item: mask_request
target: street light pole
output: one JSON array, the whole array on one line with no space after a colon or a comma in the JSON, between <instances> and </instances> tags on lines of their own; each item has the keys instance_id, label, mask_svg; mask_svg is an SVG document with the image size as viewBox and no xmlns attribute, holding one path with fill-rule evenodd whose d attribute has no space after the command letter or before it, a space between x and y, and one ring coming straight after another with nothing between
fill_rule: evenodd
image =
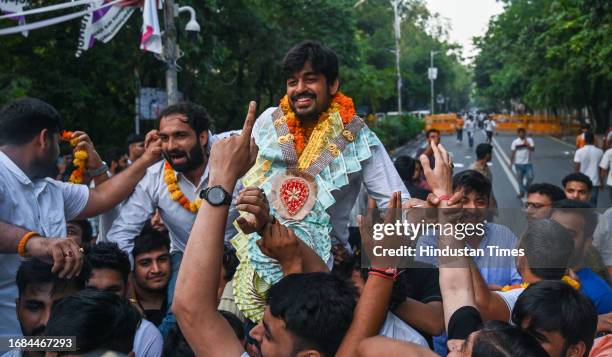
<instances>
[{"instance_id":1,"label":"street light pole","mask_svg":"<svg viewBox=\"0 0 612 357\"><path fill-rule=\"evenodd\" d=\"M394 13L394 19L395 41L396 64L397 78L397 90L398 112L401 117L402 112L402 95L401 97L402 81L400 67L400 51L401 29L401 19L399 15L399 10L398 8L399 4L399 0L392 0L392 2Z\"/></svg>"},{"instance_id":2,"label":"street light pole","mask_svg":"<svg viewBox=\"0 0 612 357\"><path fill-rule=\"evenodd\" d=\"M166 86L168 105L172 105L178 103L178 91L177 68L178 53L177 44L177 33L174 19L176 10L174 0L164 0L164 16L165 28L163 49L164 48L163 54L166 65Z\"/></svg>"},{"instance_id":3,"label":"street light pole","mask_svg":"<svg viewBox=\"0 0 612 357\"><path fill-rule=\"evenodd\" d=\"M431 113L433 116L434 112L434 80L436 80L430 75L431 95ZM436 51L430 51L430 68L434 69L434 55L438 52Z\"/></svg>"}]
</instances>

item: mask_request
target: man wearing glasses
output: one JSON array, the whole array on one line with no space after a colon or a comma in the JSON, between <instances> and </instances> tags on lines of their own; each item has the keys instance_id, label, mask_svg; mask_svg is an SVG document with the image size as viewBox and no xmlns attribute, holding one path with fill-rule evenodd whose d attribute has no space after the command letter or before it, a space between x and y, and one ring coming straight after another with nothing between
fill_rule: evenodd
<instances>
[{"instance_id":1,"label":"man wearing glasses","mask_svg":"<svg viewBox=\"0 0 612 357\"><path fill-rule=\"evenodd\" d=\"M562 189L554 185L547 183L537 183L529 186L527 190L527 200L524 205L524 211L529 222L540 219L549 218L551 213L551 208L554 202L565 199L565 194Z\"/></svg>"}]
</instances>

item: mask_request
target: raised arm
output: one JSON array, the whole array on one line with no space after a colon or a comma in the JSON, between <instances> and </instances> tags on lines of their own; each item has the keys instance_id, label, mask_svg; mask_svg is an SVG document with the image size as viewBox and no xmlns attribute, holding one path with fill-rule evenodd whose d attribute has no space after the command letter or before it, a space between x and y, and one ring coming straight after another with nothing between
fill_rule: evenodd
<instances>
[{"instance_id":1,"label":"raised arm","mask_svg":"<svg viewBox=\"0 0 612 357\"><path fill-rule=\"evenodd\" d=\"M117 175L104 182L100 185L90 191L89 199L85 208L78 217L82 218L88 218L106 212L124 200L131 194L135 187L145 174L148 167L159 160L161 153L161 141L157 136L156 132L152 130L147 136L147 149L140 159L136 161L126 169Z\"/></svg>"},{"instance_id":2,"label":"raised arm","mask_svg":"<svg viewBox=\"0 0 612 357\"><path fill-rule=\"evenodd\" d=\"M383 274L377 274L371 273L365 285L355 310L353 320L335 356L352 356L356 355L359 343L366 338L378 335L386 317L389 302L393 286L394 277L390 277ZM394 224L396 220L396 213L402 208L401 197L401 193L393 191L387 212L384 224ZM386 259L378 261L372 252L371 243L364 246L365 253L370 259L372 266L379 268L389 268L389 264L395 264L390 268L395 268L397 264L397 259L393 262ZM362 238L373 244L371 228L364 218L360 216L359 221L360 231ZM398 239L395 237L385 237L385 239Z\"/></svg>"},{"instance_id":3,"label":"raised arm","mask_svg":"<svg viewBox=\"0 0 612 357\"><path fill-rule=\"evenodd\" d=\"M177 281L173 304L173 309L180 327L195 355L210 356L239 356L244 350L229 324L217 309L217 293L222 265L223 246L225 225L229 209L229 205L213 206L204 200L194 223L185 251ZM258 152L250 137L255 119L256 103L251 102L241 135L229 137L214 144L211 152L209 164L210 173L209 186L220 185L228 193L232 192L239 177L243 175L254 162Z\"/></svg>"},{"instance_id":4,"label":"raised arm","mask_svg":"<svg viewBox=\"0 0 612 357\"><path fill-rule=\"evenodd\" d=\"M478 310L480 311L481 315L484 320L490 320L509 321L510 313L506 304L501 296L491 291L481 275L481 273L473 262L471 262L470 267L473 289L474 287L474 296Z\"/></svg>"}]
</instances>

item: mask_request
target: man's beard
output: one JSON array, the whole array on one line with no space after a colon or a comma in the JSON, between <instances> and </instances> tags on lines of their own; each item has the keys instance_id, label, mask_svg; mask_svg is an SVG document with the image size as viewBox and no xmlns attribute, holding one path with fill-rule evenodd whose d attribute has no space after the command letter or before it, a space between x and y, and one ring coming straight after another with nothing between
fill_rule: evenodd
<instances>
[{"instance_id":1,"label":"man's beard","mask_svg":"<svg viewBox=\"0 0 612 357\"><path fill-rule=\"evenodd\" d=\"M34 165L35 169L35 173L33 178L43 178L48 177L55 178L59 173L59 169L56 163L56 158L50 159L39 159L35 160Z\"/></svg>"},{"instance_id":2,"label":"man's beard","mask_svg":"<svg viewBox=\"0 0 612 357\"><path fill-rule=\"evenodd\" d=\"M303 93L296 94L291 97L289 102L291 107L293 111L300 120L316 120L320 114L317 110L316 105L317 97L315 93L309 92L301 92ZM314 102L315 106L313 111L305 114L299 114L296 107L295 103L301 98L309 98Z\"/></svg>"},{"instance_id":3,"label":"man's beard","mask_svg":"<svg viewBox=\"0 0 612 357\"><path fill-rule=\"evenodd\" d=\"M198 137L196 144L188 153L184 151L180 150L176 150L165 152L166 158L174 170L178 172L187 172L192 170L204 163L204 154ZM173 161L172 156L182 156L186 157L185 163L181 164L177 164Z\"/></svg>"}]
</instances>

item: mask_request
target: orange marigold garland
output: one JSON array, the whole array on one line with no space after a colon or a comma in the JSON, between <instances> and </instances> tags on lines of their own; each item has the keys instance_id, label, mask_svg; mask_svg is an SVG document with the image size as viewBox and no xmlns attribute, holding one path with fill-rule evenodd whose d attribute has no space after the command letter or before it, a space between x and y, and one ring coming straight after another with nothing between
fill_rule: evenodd
<instances>
[{"instance_id":1,"label":"orange marigold garland","mask_svg":"<svg viewBox=\"0 0 612 357\"><path fill-rule=\"evenodd\" d=\"M70 175L69 182L76 184L82 183L85 175L86 169L86 163L88 156L87 151L83 150L75 150L74 155L73 164L75 168ZM72 131L62 131L59 138L63 141L69 142L72 147L74 147L78 144L75 138L73 138L74 134Z\"/></svg>"},{"instance_id":2,"label":"orange marigold garland","mask_svg":"<svg viewBox=\"0 0 612 357\"><path fill-rule=\"evenodd\" d=\"M280 106L283 112L290 132L293 135L296 152L298 156L303 152L306 146L308 138L305 137L305 129L302 127L301 122L292 109L289 103L289 97L286 95L281 99ZM356 111L352 99L339 91L333 98L331 103L328 109L319 116L318 121L320 122L325 120L334 112L339 112L341 118L344 125L347 125L355 115Z\"/></svg>"},{"instance_id":3,"label":"orange marigold garland","mask_svg":"<svg viewBox=\"0 0 612 357\"><path fill-rule=\"evenodd\" d=\"M198 198L193 202L189 201L184 195L180 189L176 177L175 173L170 164L166 160L164 167L164 180L166 184L172 200L176 201L187 210L193 213L197 213L202 203L202 199Z\"/></svg>"}]
</instances>

